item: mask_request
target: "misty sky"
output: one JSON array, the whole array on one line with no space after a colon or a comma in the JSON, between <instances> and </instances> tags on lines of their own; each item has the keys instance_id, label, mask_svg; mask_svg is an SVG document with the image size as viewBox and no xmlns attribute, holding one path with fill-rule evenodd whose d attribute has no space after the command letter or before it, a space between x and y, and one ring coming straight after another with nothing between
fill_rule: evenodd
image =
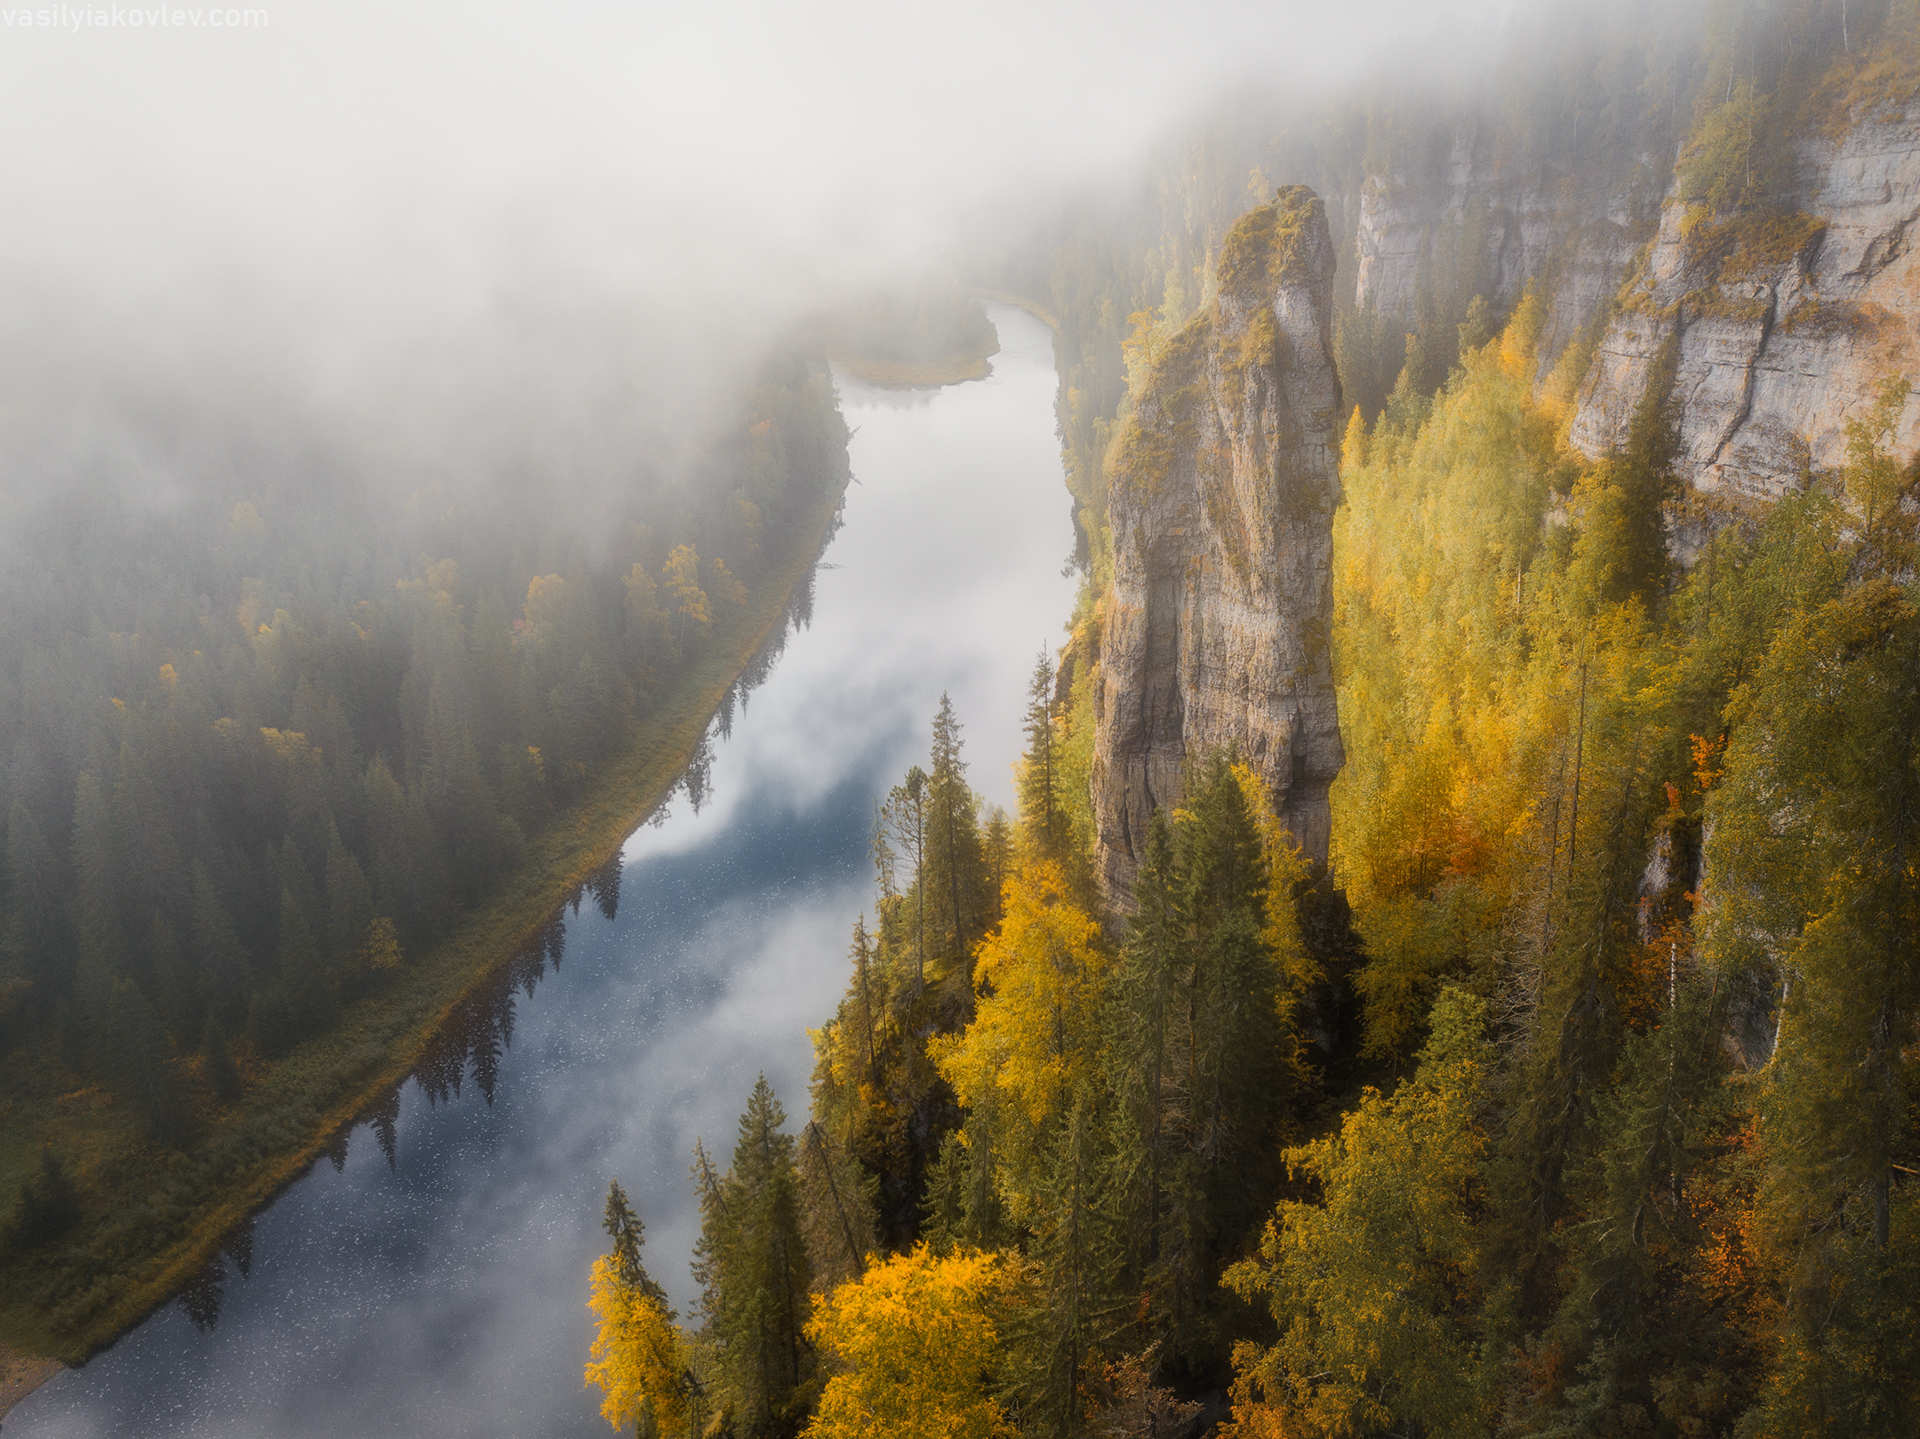
<instances>
[{"instance_id":1,"label":"misty sky","mask_svg":"<svg viewBox=\"0 0 1920 1439\"><path fill-rule=\"evenodd\" d=\"M134 392L151 412L244 405L255 417L292 397L339 430L384 428L381 453L432 452L473 413L491 416L475 445L498 444L500 429L537 422L560 445L640 390L684 414L783 319L831 284L932 267L985 216L1016 215L1042 195L1127 172L1153 140L1235 87L1325 85L1386 44L1503 14L1511 0L1379 0L1365 4L952 4L422 5L263 0L264 27L195 28L185 4L120 6L190 22L161 28L105 25L111 6L0 2L0 182L10 201L0 240L0 429L6 486L17 494L98 441L102 413ZM23 11L57 21L28 28Z\"/></svg>"}]
</instances>

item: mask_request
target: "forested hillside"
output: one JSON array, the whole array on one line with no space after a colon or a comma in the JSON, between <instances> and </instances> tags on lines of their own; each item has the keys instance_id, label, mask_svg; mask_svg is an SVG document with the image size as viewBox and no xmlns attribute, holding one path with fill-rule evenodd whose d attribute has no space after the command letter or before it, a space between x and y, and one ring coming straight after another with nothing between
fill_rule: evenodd
<instances>
[{"instance_id":1,"label":"forested hillside","mask_svg":"<svg viewBox=\"0 0 1920 1439\"><path fill-rule=\"evenodd\" d=\"M777 614L847 482L846 436L824 368L795 359L770 366L687 475L645 477L599 521L548 509L542 485L517 496L446 483L386 494L367 475L314 476L293 465L202 484L169 512L113 515L49 503L16 538L23 556L7 567L1 656L0 1057L4 1057L3 1239L15 1322L45 1345L92 1335L113 1287L96 1254L81 1265L96 1292L82 1302L63 1264L129 1218L124 1186L170 1151L195 1173L284 1060L317 1035L336 1042L309 1083L311 1105L331 1106L338 1075L380 1067L358 1028L386 1008L400 978L527 862L558 821L561 854L577 807L637 740L689 718L678 690L718 643L737 668L749 610ZM224 1201L226 1182L209 1171L197 1196L115 1243L111 1267L135 1265ZM320 1142L307 1112L281 1113L245 1147L247 1164ZM56 1309L28 1301L45 1283L60 1291ZM520 935L506 934L492 960L504 965Z\"/></svg>"},{"instance_id":2,"label":"forested hillside","mask_svg":"<svg viewBox=\"0 0 1920 1439\"><path fill-rule=\"evenodd\" d=\"M1887 407L1859 422L1850 465L1813 481L1750 534L1731 529L1684 575L1665 557L1658 510L1671 493L1672 417L1650 406L1621 454L1584 466L1564 446L1565 408L1532 395L1539 304L1531 300L1431 398L1404 397L1371 430L1355 415L1346 442L1336 645L1350 768L1335 787L1334 868L1354 915L1313 881L1255 778L1226 751L1193 758L1181 808L1156 817L1121 944L1106 940L1091 868L1085 710L1056 704L1050 662L1036 668L1018 817L985 816L967 791L955 718L937 717L931 761L894 789L875 835L876 909L853 927L846 999L820 1031L810 1117L791 1135L765 1085L753 1095L728 1172L696 1156L705 1216L698 1327L676 1329L638 1260L597 1280L598 1378L616 1424L650 1413L660 1432L860 1434L884 1414L903 1432L1164 1434L1228 1409L1233 1434L1905 1433L1913 1407L1920 1269L1912 1172L1920 898L1910 830L1920 787L1920 616L1912 592L1914 512L1869 497L1915 480L1886 456ZM1315 1044L1315 1011L1358 941L1356 1054Z\"/></svg>"},{"instance_id":3,"label":"forested hillside","mask_svg":"<svg viewBox=\"0 0 1920 1439\"><path fill-rule=\"evenodd\" d=\"M1911 124L1920 37L1912 7L1781 2L1572 23L1514 48L1472 96L1409 89L1286 124L1246 116L1187 150L1146 204L1077 211L1013 269L1060 318L1061 425L1088 577L1063 660L1036 668L1017 817L986 816L967 796L953 716L941 711L929 769L905 776L876 830L876 908L853 928L846 998L819 1031L810 1116L791 1133L765 1084L753 1093L727 1173L701 1152L700 1310L679 1325L647 1277L623 1198L608 1201L615 1251L597 1273L595 1365L610 1421L662 1433L1239 1435L1909 1435L1920 1407L1920 850L1920 598L1915 589L1920 463L1910 453L1910 377L1891 364L1847 414L1830 464L1806 457L1769 504L1704 506L1689 488L1681 334L1715 299L1699 286L1659 300L1672 329L1618 434L1596 457L1573 444L1572 427L1602 335L1645 287L1644 263L1602 264L1576 195L1513 250L1473 237L1471 206L1426 233L1403 311L1354 297L1387 200L1433 178L1464 115L1518 172L1560 166L1566 192L1626 199L1604 247L1648 245L1675 204L1718 266L1775 231L1786 179L1752 176L1752 161L1829 123ZM1111 563L1110 489L1132 405L1166 402L1184 327L1216 303L1209 255L1274 182L1332 183L1337 358L1348 401L1334 532L1334 666L1347 767L1333 787L1329 867L1315 872L1232 747L1188 755L1181 796L1155 814L1125 914L1102 912L1088 784Z\"/></svg>"}]
</instances>

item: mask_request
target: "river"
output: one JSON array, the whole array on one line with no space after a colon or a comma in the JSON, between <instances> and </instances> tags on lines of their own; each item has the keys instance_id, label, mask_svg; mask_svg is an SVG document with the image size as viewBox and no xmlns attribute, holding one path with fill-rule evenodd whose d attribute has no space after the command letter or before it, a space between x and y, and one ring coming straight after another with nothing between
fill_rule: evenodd
<instances>
[{"instance_id":1,"label":"river","mask_svg":"<svg viewBox=\"0 0 1920 1439\"><path fill-rule=\"evenodd\" d=\"M848 931L873 898L867 839L875 804L911 763L925 763L932 718L943 690L954 698L974 789L1010 810L1026 688L1037 652L1058 644L1074 586L1061 572L1073 540L1053 418L1055 380L1049 331L1021 310L990 306L1003 345L989 379L931 392L881 392L839 379L856 482L813 588L810 624L795 629L762 681L712 733L711 761L665 814L628 840L617 868L470 1007L420 1073L260 1214L192 1290L83 1367L59 1374L5 1417L6 1436L594 1435L610 1433L581 1377L591 1330L584 1299L608 1180L620 1177L647 1226L646 1262L684 1312L694 1296L687 1265L699 1224L688 1168L696 1136L724 1161L755 1074L766 1073L795 1123L805 1115L812 1054L806 1028L830 1016L846 982Z\"/></svg>"}]
</instances>

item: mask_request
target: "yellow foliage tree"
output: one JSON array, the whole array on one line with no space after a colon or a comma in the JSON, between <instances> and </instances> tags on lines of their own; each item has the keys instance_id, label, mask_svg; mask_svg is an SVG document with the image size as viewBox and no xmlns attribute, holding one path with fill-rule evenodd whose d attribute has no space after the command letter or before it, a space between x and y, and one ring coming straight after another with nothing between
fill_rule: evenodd
<instances>
[{"instance_id":1,"label":"yellow foliage tree","mask_svg":"<svg viewBox=\"0 0 1920 1439\"><path fill-rule=\"evenodd\" d=\"M712 624L712 613L708 598L700 583L700 559L693 545L679 545L669 555L662 569L662 584L672 603L671 614L676 644L684 651L690 641L704 635Z\"/></svg>"},{"instance_id":2,"label":"yellow foliage tree","mask_svg":"<svg viewBox=\"0 0 1920 1439\"><path fill-rule=\"evenodd\" d=\"M864 1439L877 1434L903 1439L993 1439L1016 1432L986 1387L996 1362L998 1335L991 1304L1002 1275L999 1255L961 1249L938 1258L922 1243L910 1252L870 1266L863 1277L816 1299L807 1337L835 1357L842 1370L828 1380L807 1435L814 1439Z\"/></svg>"},{"instance_id":3,"label":"yellow foliage tree","mask_svg":"<svg viewBox=\"0 0 1920 1439\"><path fill-rule=\"evenodd\" d=\"M683 1378L689 1366L689 1344L657 1299L621 1279L614 1256L602 1255L592 1269L589 1307L598 1322L584 1381L605 1391L601 1413L617 1431L632 1422L642 1436L673 1431L687 1423L687 1404Z\"/></svg>"},{"instance_id":4,"label":"yellow foliage tree","mask_svg":"<svg viewBox=\"0 0 1920 1439\"><path fill-rule=\"evenodd\" d=\"M1002 1182L1009 1187L1008 1201L1019 1211L1030 1157L1044 1128L1065 1114L1092 1081L1097 1056L1099 1005L1108 963L1098 923L1074 903L1062 867L1048 859L1023 864L1004 884L1002 925L980 945L976 963L977 1005L975 1019L962 1034L930 1039L927 1051L965 1108L986 1106L1005 1116Z\"/></svg>"}]
</instances>

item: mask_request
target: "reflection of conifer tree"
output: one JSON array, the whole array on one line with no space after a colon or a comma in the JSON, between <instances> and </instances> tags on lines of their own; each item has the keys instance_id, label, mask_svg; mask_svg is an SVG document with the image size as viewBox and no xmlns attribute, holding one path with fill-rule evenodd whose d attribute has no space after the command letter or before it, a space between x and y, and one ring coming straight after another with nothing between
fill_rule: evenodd
<instances>
[{"instance_id":1,"label":"reflection of conifer tree","mask_svg":"<svg viewBox=\"0 0 1920 1439\"><path fill-rule=\"evenodd\" d=\"M622 856L617 850L587 881L598 908L609 924L616 919L620 895L622 872Z\"/></svg>"},{"instance_id":2,"label":"reflection of conifer tree","mask_svg":"<svg viewBox=\"0 0 1920 1439\"><path fill-rule=\"evenodd\" d=\"M370 1112L368 1121L373 1128L391 1170L397 1168L397 1126L401 1097L401 1087L395 1084Z\"/></svg>"},{"instance_id":3,"label":"reflection of conifer tree","mask_svg":"<svg viewBox=\"0 0 1920 1439\"><path fill-rule=\"evenodd\" d=\"M225 1267L217 1253L183 1287L177 1299L180 1308L201 1332L210 1332L216 1328L224 1295Z\"/></svg>"},{"instance_id":4,"label":"reflection of conifer tree","mask_svg":"<svg viewBox=\"0 0 1920 1439\"><path fill-rule=\"evenodd\" d=\"M249 1216L233 1229L222 1242L222 1251L231 1259L242 1278L250 1277L255 1231L254 1217Z\"/></svg>"},{"instance_id":5,"label":"reflection of conifer tree","mask_svg":"<svg viewBox=\"0 0 1920 1439\"><path fill-rule=\"evenodd\" d=\"M499 1015L481 996L476 996L473 1019L468 1028L472 1068L475 1081L490 1108L493 1101L502 1049ZM511 1000L507 999L505 1012L511 1014Z\"/></svg>"}]
</instances>

